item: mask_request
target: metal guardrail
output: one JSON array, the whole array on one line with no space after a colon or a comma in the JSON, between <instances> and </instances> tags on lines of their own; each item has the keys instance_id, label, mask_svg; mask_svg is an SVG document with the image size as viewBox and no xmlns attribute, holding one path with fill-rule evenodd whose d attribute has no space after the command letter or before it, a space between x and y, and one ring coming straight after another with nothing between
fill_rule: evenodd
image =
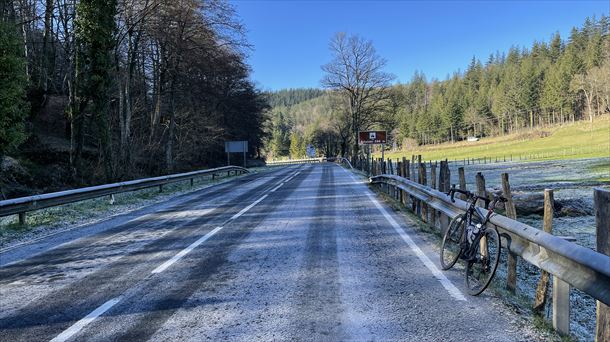
<instances>
[{"instance_id":1,"label":"metal guardrail","mask_svg":"<svg viewBox=\"0 0 610 342\"><path fill-rule=\"evenodd\" d=\"M610 257L573 243L520 222L495 213L489 221L497 227L499 232L502 237L503 245L511 252L521 257L530 263L588 294L606 305L610 305ZM369 178L372 183L381 183L393 186L400 189L438 211L451 218L465 212L468 206L466 202L456 198L454 202L444 193L398 176L384 174Z\"/></svg>"},{"instance_id":2,"label":"metal guardrail","mask_svg":"<svg viewBox=\"0 0 610 342\"><path fill-rule=\"evenodd\" d=\"M278 166L287 165L302 164L319 163L323 162L326 158L307 158L303 159L297 159L281 161L267 162L266 165L269 166Z\"/></svg>"},{"instance_id":3,"label":"metal guardrail","mask_svg":"<svg viewBox=\"0 0 610 342\"><path fill-rule=\"evenodd\" d=\"M16 214L22 215L27 212L41 209L75 202L125 192L133 191L172 183L187 180L192 180L197 177L222 172L250 173L246 168L235 166L227 166L223 167L157 177L114 183L44 194L18 198L0 201L0 217Z\"/></svg>"},{"instance_id":4,"label":"metal guardrail","mask_svg":"<svg viewBox=\"0 0 610 342\"><path fill-rule=\"evenodd\" d=\"M321 158L316 158L298 159L266 163L267 166L276 166L289 165L302 164L321 163L325 161L329 162L333 162L337 161L346 163L351 169L355 169L347 158L339 157L332 157L328 158L320 157Z\"/></svg>"},{"instance_id":5,"label":"metal guardrail","mask_svg":"<svg viewBox=\"0 0 610 342\"><path fill-rule=\"evenodd\" d=\"M350 168L350 169L354 170L354 168L351 163L347 158L341 157L332 157L330 158L326 158L326 161L333 162L333 161L341 163L342 162L347 164Z\"/></svg>"}]
</instances>

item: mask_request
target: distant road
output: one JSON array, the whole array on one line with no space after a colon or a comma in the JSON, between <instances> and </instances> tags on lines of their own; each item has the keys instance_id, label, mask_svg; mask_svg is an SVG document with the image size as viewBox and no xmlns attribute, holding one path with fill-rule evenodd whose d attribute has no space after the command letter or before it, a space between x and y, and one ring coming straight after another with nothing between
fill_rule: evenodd
<instances>
[{"instance_id":1,"label":"distant road","mask_svg":"<svg viewBox=\"0 0 610 342\"><path fill-rule=\"evenodd\" d=\"M190 194L89 227L0 253L0 341L89 341L142 340L165 341L341 340L470 341L530 341L538 336L520 325L521 319L502 306L488 291L478 298L464 295L461 271L439 272L438 255L426 241L418 236L410 221L377 200L361 179L335 164L326 163L279 168L267 173L253 174Z\"/></svg>"}]
</instances>

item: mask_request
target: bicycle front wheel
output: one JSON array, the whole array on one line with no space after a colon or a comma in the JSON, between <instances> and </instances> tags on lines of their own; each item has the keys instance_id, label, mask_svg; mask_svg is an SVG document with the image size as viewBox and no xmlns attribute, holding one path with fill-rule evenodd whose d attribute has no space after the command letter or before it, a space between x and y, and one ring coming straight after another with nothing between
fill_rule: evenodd
<instances>
[{"instance_id":1,"label":"bicycle front wheel","mask_svg":"<svg viewBox=\"0 0 610 342\"><path fill-rule=\"evenodd\" d=\"M488 286L493 278L499 263L501 248L499 234L495 228L488 228L482 235L477 246L472 247L477 249L473 260L469 260L467 264L465 282L469 294L475 296L483 292Z\"/></svg>"},{"instance_id":2,"label":"bicycle front wheel","mask_svg":"<svg viewBox=\"0 0 610 342\"><path fill-rule=\"evenodd\" d=\"M461 243L466 224L466 215L462 214L452 220L443 238L440 254L441 269L446 270L452 267L456 262L461 254Z\"/></svg>"}]
</instances>

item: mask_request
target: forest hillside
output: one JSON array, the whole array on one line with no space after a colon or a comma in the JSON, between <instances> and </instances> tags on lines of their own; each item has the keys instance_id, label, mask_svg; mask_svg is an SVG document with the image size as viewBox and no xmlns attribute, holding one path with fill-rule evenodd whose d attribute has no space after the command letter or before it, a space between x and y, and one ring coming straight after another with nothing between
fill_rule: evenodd
<instances>
[{"instance_id":1,"label":"forest hillside","mask_svg":"<svg viewBox=\"0 0 610 342\"><path fill-rule=\"evenodd\" d=\"M412 149L418 146L461 141L470 136L479 138L516 134L523 131L585 120L592 122L598 117L610 112L610 17L604 16L600 18L589 18L579 27L574 27L567 38L555 33L546 41L535 42L529 47L513 47L507 51L493 53L482 60L476 56L462 70L458 70L445 80L428 79L423 72L416 72L409 82L386 87L387 96L374 113L375 120L361 129L384 129L391 133L388 148L399 149ZM324 93L316 93L309 89L290 89L273 93L271 120L267 130L270 135L265 153L274 158L303 156L305 145L313 144L321 155L335 155L348 152L347 148L354 140L354 128L350 126L349 108L335 90L328 90ZM306 93L319 95L306 101L292 102L291 98L307 98Z\"/></svg>"}]
</instances>

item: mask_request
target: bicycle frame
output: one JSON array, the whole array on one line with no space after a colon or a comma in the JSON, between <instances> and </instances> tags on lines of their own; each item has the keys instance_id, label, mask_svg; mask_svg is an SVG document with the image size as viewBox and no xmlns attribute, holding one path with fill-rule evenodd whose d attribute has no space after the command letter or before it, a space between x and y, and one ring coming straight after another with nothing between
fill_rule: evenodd
<instances>
[{"instance_id":1,"label":"bicycle frame","mask_svg":"<svg viewBox=\"0 0 610 342\"><path fill-rule=\"evenodd\" d=\"M484 235L490 218L494 212L495 206L498 201L503 200L501 197L496 197L492 202L487 198L476 195L469 192L453 188L451 191L451 198L453 201L453 196L456 191L467 196L466 202L467 202L469 206L466 212L466 228L463 233L460 242L462 250L462 255L467 258L472 258L473 251L478 241L481 252L484 258L488 255L487 246ZM468 229L474 224L473 219L473 214L477 216L480 221L480 228L474 237L472 243L469 242L467 238ZM480 207L476 206L478 200L483 200L487 209L487 214L483 213Z\"/></svg>"}]
</instances>

